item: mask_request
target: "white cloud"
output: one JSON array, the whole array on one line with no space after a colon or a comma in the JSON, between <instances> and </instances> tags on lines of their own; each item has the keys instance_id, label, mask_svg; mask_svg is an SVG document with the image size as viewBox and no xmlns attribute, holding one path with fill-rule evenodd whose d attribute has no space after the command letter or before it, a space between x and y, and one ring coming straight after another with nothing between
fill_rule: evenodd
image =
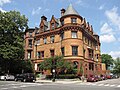
<instances>
[{"instance_id":1,"label":"white cloud","mask_svg":"<svg viewBox=\"0 0 120 90\"><path fill-rule=\"evenodd\" d=\"M102 35L100 36L100 40L101 42L110 43L116 41L116 37L115 39L114 35L105 34L107 35Z\"/></svg>"},{"instance_id":2,"label":"white cloud","mask_svg":"<svg viewBox=\"0 0 120 90\"><path fill-rule=\"evenodd\" d=\"M120 29L120 15L118 13L118 7L114 7L110 10L105 11L105 14L110 22L114 25L118 27L119 31Z\"/></svg>"},{"instance_id":3,"label":"white cloud","mask_svg":"<svg viewBox=\"0 0 120 90\"><path fill-rule=\"evenodd\" d=\"M112 29L108 24L109 23L104 23L100 30L101 34L113 34Z\"/></svg>"},{"instance_id":4,"label":"white cloud","mask_svg":"<svg viewBox=\"0 0 120 90\"><path fill-rule=\"evenodd\" d=\"M7 3L11 3L11 0L0 0L0 6L2 6L2 5Z\"/></svg>"},{"instance_id":5,"label":"white cloud","mask_svg":"<svg viewBox=\"0 0 120 90\"><path fill-rule=\"evenodd\" d=\"M34 8L32 11L32 15L39 14L41 9L43 8L39 7L35 10Z\"/></svg>"},{"instance_id":6,"label":"white cloud","mask_svg":"<svg viewBox=\"0 0 120 90\"><path fill-rule=\"evenodd\" d=\"M101 35L100 36L100 41L106 43L110 43L116 41L116 39L114 35L113 30L108 23L104 23L101 28L100 31Z\"/></svg>"},{"instance_id":7,"label":"white cloud","mask_svg":"<svg viewBox=\"0 0 120 90\"><path fill-rule=\"evenodd\" d=\"M99 10L103 10L104 9L104 5L101 5L99 8Z\"/></svg>"},{"instance_id":8,"label":"white cloud","mask_svg":"<svg viewBox=\"0 0 120 90\"><path fill-rule=\"evenodd\" d=\"M0 6L0 10L1 12L5 12L7 11L3 10Z\"/></svg>"},{"instance_id":9,"label":"white cloud","mask_svg":"<svg viewBox=\"0 0 120 90\"><path fill-rule=\"evenodd\" d=\"M112 51L108 54L111 55L115 60L115 58L120 57L120 51Z\"/></svg>"}]
</instances>

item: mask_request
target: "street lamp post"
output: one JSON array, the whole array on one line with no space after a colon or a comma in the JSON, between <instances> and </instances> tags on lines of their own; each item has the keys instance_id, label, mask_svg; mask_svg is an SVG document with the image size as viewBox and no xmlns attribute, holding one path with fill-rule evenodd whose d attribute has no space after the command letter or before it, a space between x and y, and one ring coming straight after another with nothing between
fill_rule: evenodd
<instances>
[{"instance_id":1,"label":"street lamp post","mask_svg":"<svg viewBox=\"0 0 120 90\"><path fill-rule=\"evenodd\" d=\"M55 69L52 70L53 74L53 77L52 82L55 82L55 73L56 73Z\"/></svg>"},{"instance_id":2,"label":"street lamp post","mask_svg":"<svg viewBox=\"0 0 120 90\"><path fill-rule=\"evenodd\" d=\"M52 82L55 82L56 72L56 61L57 60L53 59L52 68L53 66L52 74L53 72L53 77Z\"/></svg>"}]
</instances>

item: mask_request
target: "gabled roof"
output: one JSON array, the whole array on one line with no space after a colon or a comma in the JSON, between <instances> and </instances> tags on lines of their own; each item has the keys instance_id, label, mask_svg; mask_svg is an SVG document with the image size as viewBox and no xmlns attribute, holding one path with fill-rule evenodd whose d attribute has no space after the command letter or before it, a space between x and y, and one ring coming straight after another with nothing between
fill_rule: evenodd
<instances>
[{"instance_id":1,"label":"gabled roof","mask_svg":"<svg viewBox=\"0 0 120 90\"><path fill-rule=\"evenodd\" d=\"M73 8L72 4L70 4L67 9L63 16L69 15L73 14L71 15L75 14L73 15L79 15L79 13Z\"/></svg>"}]
</instances>

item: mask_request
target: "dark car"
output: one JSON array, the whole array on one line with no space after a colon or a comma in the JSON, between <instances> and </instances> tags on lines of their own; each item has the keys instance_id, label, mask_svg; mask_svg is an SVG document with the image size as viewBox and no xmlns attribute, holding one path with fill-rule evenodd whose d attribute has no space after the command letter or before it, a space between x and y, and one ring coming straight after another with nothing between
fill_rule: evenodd
<instances>
[{"instance_id":1,"label":"dark car","mask_svg":"<svg viewBox=\"0 0 120 90\"><path fill-rule=\"evenodd\" d=\"M25 82L30 81L31 82L35 82L36 80L35 75L32 73L25 73L23 74L17 74L15 77L15 81L19 81L18 80Z\"/></svg>"},{"instance_id":2,"label":"dark car","mask_svg":"<svg viewBox=\"0 0 120 90\"><path fill-rule=\"evenodd\" d=\"M111 76L112 79L116 79L120 77L119 76L115 74Z\"/></svg>"},{"instance_id":3,"label":"dark car","mask_svg":"<svg viewBox=\"0 0 120 90\"><path fill-rule=\"evenodd\" d=\"M97 82L98 80L98 78L96 76L92 75L91 75L87 78L87 82Z\"/></svg>"}]
</instances>

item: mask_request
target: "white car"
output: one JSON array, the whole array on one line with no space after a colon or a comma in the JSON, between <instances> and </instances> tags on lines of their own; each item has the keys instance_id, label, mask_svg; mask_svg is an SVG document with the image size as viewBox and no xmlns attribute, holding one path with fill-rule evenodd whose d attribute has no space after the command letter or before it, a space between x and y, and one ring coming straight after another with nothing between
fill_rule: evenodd
<instances>
[{"instance_id":1,"label":"white car","mask_svg":"<svg viewBox=\"0 0 120 90\"><path fill-rule=\"evenodd\" d=\"M14 80L16 78L12 75L2 75L1 77L0 75L0 79L5 81L8 80Z\"/></svg>"}]
</instances>

